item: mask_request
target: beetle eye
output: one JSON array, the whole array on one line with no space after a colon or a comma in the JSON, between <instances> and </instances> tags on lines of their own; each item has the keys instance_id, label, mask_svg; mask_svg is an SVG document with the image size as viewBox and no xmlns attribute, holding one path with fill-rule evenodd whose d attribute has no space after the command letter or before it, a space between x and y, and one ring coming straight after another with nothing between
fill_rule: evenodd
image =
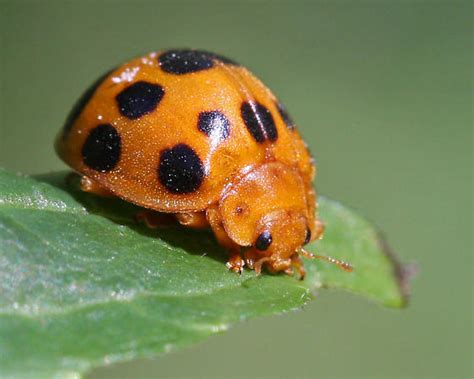
<instances>
[{"instance_id":1,"label":"beetle eye","mask_svg":"<svg viewBox=\"0 0 474 379\"><path fill-rule=\"evenodd\" d=\"M266 230L260 234L257 239L255 243L255 248L262 251L267 250L270 245L272 241L272 237L270 231Z\"/></svg>"},{"instance_id":2,"label":"beetle eye","mask_svg":"<svg viewBox=\"0 0 474 379\"><path fill-rule=\"evenodd\" d=\"M306 236L303 244L305 245L310 242L311 238L311 231L308 227L306 231Z\"/></svg>"}]
</instances>

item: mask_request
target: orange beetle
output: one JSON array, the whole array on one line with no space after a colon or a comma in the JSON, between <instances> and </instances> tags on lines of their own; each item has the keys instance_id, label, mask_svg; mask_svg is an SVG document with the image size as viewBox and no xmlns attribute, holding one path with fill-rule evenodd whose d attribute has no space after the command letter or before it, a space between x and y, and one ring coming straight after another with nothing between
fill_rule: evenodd
<instances>
[{"instance_id":1,"label":"orange beetle","mask_svg":"<svg viewBox=\"0 0 474 379\"><path fill-rule=\"evenodd\" d=\"M211 227L219 243L229 250L228 268L240 273L245 265L259 272L263 266L271 272L283 271L290 275L296 267L302 279L305 272L299 255L318 257L303 251L302 245L321 236L323 227L316 217L316 195L312 185L315 174L315 166L307 148L286 110L263 84L245 68L231 60L213 53L195 50L166 50L139 57L104 75L88 89L73 108L56 142L56 150L63 160L82 175L81 185L83 190L104 195L114 195L147 209L138 216L150 226L157 226L162 220L157 212L172 214L183 225L196 228ZM350 265L331 258L322 257L348 270Z\"/></svg>"}]
</instances>

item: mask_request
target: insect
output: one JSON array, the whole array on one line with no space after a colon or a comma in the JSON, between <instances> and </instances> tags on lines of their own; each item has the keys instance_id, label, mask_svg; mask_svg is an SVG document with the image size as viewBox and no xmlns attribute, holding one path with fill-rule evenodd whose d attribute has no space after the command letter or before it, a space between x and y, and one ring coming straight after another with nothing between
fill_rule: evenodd
<instances>
[{"instance_id":1,"label":"insect","mask_svg":"<svg viewBox=\"0 0 474 379\"><path fill-rule=\"evenodd\" d=\"M314 162L290 115L268 88L244 67L225 57L205 51L180 49L153 52L124 64L100 77L76 103L56 141L56 149L61 159L82 175L81 186L83 190L102 195L113 195L143 207L138 217L151 227L160 225L160 214L170 214L182 225L193 228L211 227L217 241L229 251L228 269L241 273L245 265L259 274L263 267L269 271L293 274L295 268L303 279L305 272L300 256L325 259L348 271L352 268L346 263L332 258L312 255L303 249L304 244L321 237L324 225L316 218L316 194L312 185L315 174Z\"/></svg>"}]
</instances>

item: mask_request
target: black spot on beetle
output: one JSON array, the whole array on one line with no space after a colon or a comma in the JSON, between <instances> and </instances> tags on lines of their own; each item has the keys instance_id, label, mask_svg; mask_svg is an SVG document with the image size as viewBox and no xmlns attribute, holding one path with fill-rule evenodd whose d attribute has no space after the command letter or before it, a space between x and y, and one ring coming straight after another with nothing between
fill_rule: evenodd
<instances>
[{"instance_id":1,"label":"black spot on beetle","mask_svg":"<svg viewBox=\"0 0 474 379\"><path fill-rule=\"evenodd\" d=\"M163 151L160 156L160 160L158 170L158 176L161 183L167 190L173 193L180 194L192 193L200 187L205 177L205 169L202 161L192 148L185 144L179 144Z\"/></svg>"},{"instance_id":2,"label":"black spot on beetle","mask_svg":"<svg viewBox=\"0 0 474 379\"><path fill-rule=\"evenodd\" d=\"M229 136L230 130L230 123L228 119L222 112L218 111L206 111L200 113L198 117L198 129L214 140L220 141L225 139Z\"/></svg>"},{"instance_id":3,"label":"black spot on beetle","mask_svg":"<svg viewBox=\"0 0 474 379\"><path fill-rule=\"evenodd\" d=\"M180 75L205 70L211 68L214 64L213 57L204 52L196 50L169 50L160 55L158 61L162 70L168 73Z\"/></svg>"},{"instance_id":4,"label":"black spot on beetle","mask_svg":"<svg viewBox=\"0 0 474 379\"><path fill-rule=\"evenodd\" d=\"M90 85L76 102L67 117L63 129L63 136L67 135L71 129L74 123L79 116L82 111L94 94L96 90L99 86L105 79L114 69L112 69L103 74Z\"/></svg>"},{"instance_id":5,"label":"black spot on beetle","mask_svg":"<svg viewBox=\"0 0 474 379\"><path fill-rule=\"evenodd\" d=\"M159 56L158 62L162 70L168 73L179 75L191 73L209 69L214 66L214 61L218 60L224 63L236 65L236 62L230 59L220 55L206 51L201 50L179 49L175 49L166 51Z\"/></svg>"},{"instance_id":6,"label":"black spot on beetle","mask_svg":"<svg viewBox=\"0 0 474 379\"><path fill-rule=\"evenodd\" d=\"M96 171L105 172L112 170L116 166L119 161L121 153L121 137L115 128L109 124L101 124L91 130L82 148L82 157L85 164Z\"/></svg>"},{"instance_id":7,"label":"black spot on beetle","mask_svg":"<svg viewBox=\"0 0 474 379\"><path fill-rule=\"evenodd\" d=\"M213 53L209 53L213 58L218 60L222 62L223 63L231 65L238 66L239 64L235 61L227 57L217 54Z\"/></svg>"},{"instance_id":8,"label":"black spot on beetle","mask_svg":"<svg viewBox=\"0 0 474 379\"><path fill-rule=\"evenodd\" d=\"M276 102L276 104L278 111L286 126L291 130L295 129L295 124L292 118L289 114L285 107L280 103L278 102Z\"/></svg>"},{"instance_id":9,"label":"black spot on beetle","mask_svg":"<svg viewBox=\"0 0 474 379\"><path fill-rule=\"evenodd\" d=\"M274 121L273 117L268 109L265 108L265 110L261 118L263 120L263 124L266 134L267 138L272 142L276 141L278 137L278 133Z\"/></svg>"},{"instance_id":10,"label":"black spot on beetle","mask_svg":"<svg viewBox=\"0 0 474 379\"><path fill-rule=\"evenodd\" d=\"M160 85L151 83L144 81L138 81L121 91L116 97L118 107L121 114L129 119L135 120L155 110L164 95L164 90Z\"/></svg>"},{"instance_id":11,"label":"black spot on beetle","mask_svg":"<svg viewBox=\"0 0 474 379\"><path fill-rule=\"evenodd\" d=\"M264 251L268 249L272 241L272 237L270 232L268 230L264 230L258 237L255 243L255 248L261 251Z\"/></svg>"},{"instance_id":12,"label":"black spot on beetle","mask_svg":"<svg viewBox=\"0 0 474 379\"><path fill-rule=\"evenodd\" d=\"M276 141L278 137L278 133L276 127L272 114L266 107L259 103L251 102L244 102L241 106L241 116L248 130L257 143L263 143L267 139L272 142Z\"/></svg>"},{"instance_id":13,"label":"black spot on beetle","mask_svg":"<svg viewBox=\"0 0 474 379\"><path fill-rule=\"evenodd\" d=\"M265 136L261 125L256 117L251 105L247 101L241 105L241 115L246 127L250 133L257 143L263 143L265 140Z\"/></svg>"}]
</instances>

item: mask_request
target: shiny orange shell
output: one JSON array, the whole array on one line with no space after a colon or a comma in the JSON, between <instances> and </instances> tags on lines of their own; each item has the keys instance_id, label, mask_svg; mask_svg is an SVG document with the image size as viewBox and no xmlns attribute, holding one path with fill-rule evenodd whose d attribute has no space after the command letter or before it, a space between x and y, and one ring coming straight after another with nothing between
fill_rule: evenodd
<instances>
[{"instance_id":1,"label":"shiny orange shell","mask_svg":"<svg viewBox=\"0 0 474 379\"><path fill-rule=\"evenodd\" d=\"M298 170L308 193L313 194L311 182L315 174L315 168L306 146L288 115L271 91L245 68L230 60L212 53L193 50L169 50L162 52L156 52L134 59L100 78L84 95L73 110L56 142L56 148L60 157L70 166L121 198L147 208L163 212L195 212L205 210L209 205L217 202L227 185L232 184L242 173L269 161L276 161ZM312 203L309 207L314 218L314 209ZM267 129L265 123L273 124Z\"/></svg>"}]
</instances>

